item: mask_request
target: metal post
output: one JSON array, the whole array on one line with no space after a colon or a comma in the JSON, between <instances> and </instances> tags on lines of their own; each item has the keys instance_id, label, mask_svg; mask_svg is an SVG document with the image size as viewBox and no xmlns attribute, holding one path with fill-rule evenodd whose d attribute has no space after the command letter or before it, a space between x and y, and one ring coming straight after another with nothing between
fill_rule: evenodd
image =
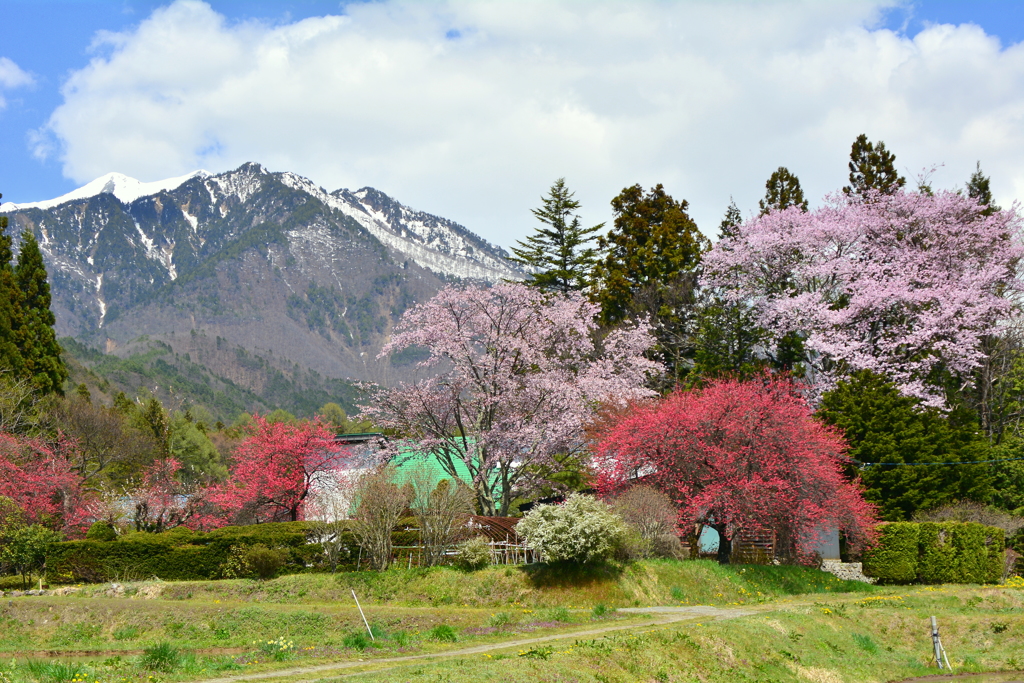
<instances>
[{"instance_id":1,"label":"metal post","mask_svg":"<svg viewBox=\"0 0 1024 683\"><path fill-rule=\"evenodd\" d=\"M931 615L931 625L933 645L934 655L936 661L939 669L944 669L943 654L936 617Z\"/></svg>"},{"instance_id":2,"label":"metal post","mask_svg":"<svg viewBox=\"0 0 1024 683\"><path fill-rule=\"evenodd\" d=\"M371 638L371 641L376 642L371 629L360 605L354 589L352 589L351 592L356 603L358 609L361 615L368 632Z\"/></svg>"}]
</instances>

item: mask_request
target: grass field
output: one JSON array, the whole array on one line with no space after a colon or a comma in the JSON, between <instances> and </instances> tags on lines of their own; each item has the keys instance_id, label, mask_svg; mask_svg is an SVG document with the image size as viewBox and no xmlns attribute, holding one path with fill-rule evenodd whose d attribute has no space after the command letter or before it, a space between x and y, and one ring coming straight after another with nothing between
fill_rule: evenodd
<instances>
[{"instance_id":1,"label":"grass field","mask_svg":"<svg viewBox=\"0 0 1024 683\"><path fill-rule=\"evenodd\" d=\"M143 582L113 590L110 585L84 586L67 596L14 598L0 603L0 683L150 683L203 680L334 662L354 664L367 669L357 680L448 681L885 681L936 672L925 668L930 655L927 618L938 615L948 651L959 671L991 671L1024 667L1024 587L881 588L838 580L822 572L792 567L723 567L711 562L651 561L576 574L543 567L495 567L469 574L447 569L286 576L271 581ZM697 618L652 626L652 615L627 614L615 608L700 604L755 612L748 616L721 621ZM350 596L355 588L377 637L372 643ZM297 672L276 681L329 679L342 671ZM383 658L433 655L373 674ZM501 643L560 634L563 639L503 650ZM498 648L467 655L445 656L468 648ZM589 637L576 634L610 627L619 630Z\"/></svg>"}]
</instances>

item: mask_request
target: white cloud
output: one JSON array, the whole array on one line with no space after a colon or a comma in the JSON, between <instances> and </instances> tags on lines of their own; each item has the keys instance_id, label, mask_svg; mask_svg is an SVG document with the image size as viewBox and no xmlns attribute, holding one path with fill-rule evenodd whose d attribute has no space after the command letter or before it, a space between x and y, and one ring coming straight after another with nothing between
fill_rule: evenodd
<instances>
[{"instance_id":1,"label":"white cloud","mask_svg":"<svg viewBox=\"0 0 1024 683\"><path fill-rule=\"evenodd\" d=\"M12 89L24 86L31 85L34 81L31 75L23 70L14 62L6 57L0 57L0 90L5 89ZM0 109L6 108L6 101L0 93Z\"/></svg>"},{"instance_id":2,"label":"white cloud","mask_svg":"<svg viewBox=\"0 0 1024 683\"><path fill-rule=\"evenodd\" d=\"M663 183L674 197L689 199L694 217L712 235L732 194L744 210L754 210L769 174L781 164L798 174L813 199L844 184L849 146L859 132L885 141L907 176L933 164L944 164L932 181L941 187L964 183L979 158L1002 204L1024 195L1024 44L1004 48L976 26L931 26L912 39L875 26L884 4L799 2L481 2L420 3L413 0L348 5L346 16L314 18L284 25L228 22L201 1L181 0L155 12L130 32L97 35L95 59L70 76L43 136L60 147L66 175L81 183L113 170L149 181L204 167L215 172L255 159L275 170L294 170L329 188L373 185L410 205L458 220L491 240L507 246L534 227L530 212L555 177L566 176L591 223L609 219L608 201L626 185Z\"/></svg>"}]
</instances>

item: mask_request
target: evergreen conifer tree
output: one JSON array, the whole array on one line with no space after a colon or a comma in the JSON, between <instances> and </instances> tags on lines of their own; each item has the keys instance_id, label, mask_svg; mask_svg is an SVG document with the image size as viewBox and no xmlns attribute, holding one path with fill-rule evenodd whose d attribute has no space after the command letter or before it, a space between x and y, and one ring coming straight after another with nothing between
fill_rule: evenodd
<instances>
[{"instance_id":1,"label":"evergreen conifer tree","mask_svg":"<svg viewBox=\"0 0 1024 683\"><path fill-rule=\"evenodd\" d=\"M799 206L803 211L807 211L808 203L803 194L799 179L786 168L780 166L770 177L766 184L766 197L760 201L761 216L773 210L783 210L791 206Z\"/></svg>"},{"instance_id":2,"label":"evergreen conifer tree","mask_svg":"<svg viewBox=\"0 0 1024 683\"><path fill-rule=\"evenodd\" d=\"M865 487L865 498L879 506L880 515L886 521L910 520L915 512L958 500L986 500L992 491L991 469L985 465L937 465L913 463L956 462L985 460L991 457L987 442L977 435L977 423L972 412L957 406L947 414L921 406L918 400L900 394L896 387L879 375L866 371L858 371L824 395L818 415L822 420L843 430L850 447L849 456L860 463L880 463L859 467L857 471Z\"/></svg>"},{"instance_id":3,"label":"evergreen conifer tree","mask_svg":"<svg viewBox=\"0 0 1024 683\"><path fill-rule=\"evenodd\" d=\"M990 178L984 175L980 167L980 161L977 163L975 172L971 176L967 185L967 195L977 201L979 205L987 207L982 213L988 217L1001 209L994 204L990 186Z\"/></svg>"},{"instance_id":4,"label":"evergreen conifer tree","mask_svg":"<svg viewBox=\"0 0 1024 683\"><path fill-rule=\"evenodd\" d=\"M576 212L580 206L566 186L564 178L559 178L551 187L547 196L542 198L543 207L531 210L535 217L547 227L538 227L535 232L512 248L513 256L510 260L536 270L527 284L544 289L563 293L582 290L586 287L596 260L596 249L591 246L593 235L604 227L604 223L584 229Z\"/></svg>"},{"instance_id":5,"label":"evergreen conifer tree","mask_svg":"<svg viewBox=\"0 0 1024 683\"><path fill-rule=\"evenodd\" d=\"M25 375L41 393L63 393L63 385L69 374L61 357L62 350L57 341L54 328L55 318L51 310L51 297L45 265L34 235L28 231L23 231L21 245L14 273L16 282L21 294L22 318L18 332L17 339L23 362Z\"/></svg>"},{"instance_id":6,"label":"evergreen conifer tree","mask_svg":"<svg viewBox=\"0 0 1024 683\"><path fill-rule=\"evenodd\" d=\"M730 203L727 209L724 217L719 227L719 232L718 239L730 238L735 236L739 227L742 223L742 215L734 200L730 196Z\"/></svg>"},{"instance_id":7,"label":"evergreen conifer tree","mask_svg":"<svg viewBox=\"0 0 1024 683\"><path fill-rule=\"evenodd\" d=\"M697 307L696 302L698 269L703 253L711 246L687 213L688 202L674 200L660 184L647 193L639 184L624 189L612 202L615 217L612 230L597 241L605 255L595 267L595 299L602 306L601 317L603 326L615 326L629 319L650 317L658 342L658 352L670 373L670 381L680 381L692 364Z\"/></svg>"},{"instance_id":8,"label":"evergreen conifer tree","mask_svg":"<svg viewBox=\"0 0 1024 683\"><path fill-rule=\"evenodd\" d=\"M886 149L884 142L879 141L876 145L870 142L865 134L860 134L852 145L849 166L850 185L843 188L843 193L863 196L869 191L873 190L886 194L894 194L905 185L906 181L895 169L895 156Z\"/></svg>"},{"instance_id":9,"label":"evergreen conifer tree","mask_svg":"<svg viewBox=\"0 0 1024 683\"><path fill-rule=\"evenodd\" d=\"M12 265L12 241L7 232L8 220L6 216L0 216L0 373L9 373L18 379L24 376L24 364L18 347L17 336L21 321L21 292L17 285Z\"/></svg>"},{"instance_id":10,"label":"evergreen conifer tree","mask_svg":"<svg viewBox=\"0 0 1024 683\"><path fill-rule=\"evenodd\" d=\"M733 377L741 379L748 379L757 375L767 366L767 361L759 356L758 351L763 342L764 332L755 322L751 308L747 303L734 300L724 288L713 288L703 290L698 319L693 371L691 379L695 383L708 378ZM719 240L735 237L743 221L741 212L731 197L730 202L719 228Z\"/></svg>"}]
</instances>

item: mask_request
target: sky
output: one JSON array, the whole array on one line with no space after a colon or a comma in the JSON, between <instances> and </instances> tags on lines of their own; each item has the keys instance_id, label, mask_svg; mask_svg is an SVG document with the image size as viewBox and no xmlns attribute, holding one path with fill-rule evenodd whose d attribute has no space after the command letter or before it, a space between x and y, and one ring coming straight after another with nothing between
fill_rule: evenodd
<instances>
[{"instance_id":1,"label":"sky","mask_svg":"<svg viewBox=\"0 0 1024 683\"><path fill-rule=\"evenodd\" d=\"M535 229L531 210L559 176L576 192L585 224L612 221L609 201L626 186L662 184L674 198L688 200L691 215L711 238L732 198L746 215L755 212L769 174L782 165L798 175L813 205L846 183L849 146L859 133L884 142L911 183L924 173L936 188L962 187L979 161L1001 206L1024 198L1024 2L680 0L498 2L395 0L372 2L236 0L64 0L2 0L0 20L5 29L0 48L0 187L4 201L29 202L56 197L112 170L149 182L200 169L218 173L254 160L275 171L299 172L328 190L374 186L409 206L453 219L498 245L509 247Z\"/></svg>"}]
</instances>

